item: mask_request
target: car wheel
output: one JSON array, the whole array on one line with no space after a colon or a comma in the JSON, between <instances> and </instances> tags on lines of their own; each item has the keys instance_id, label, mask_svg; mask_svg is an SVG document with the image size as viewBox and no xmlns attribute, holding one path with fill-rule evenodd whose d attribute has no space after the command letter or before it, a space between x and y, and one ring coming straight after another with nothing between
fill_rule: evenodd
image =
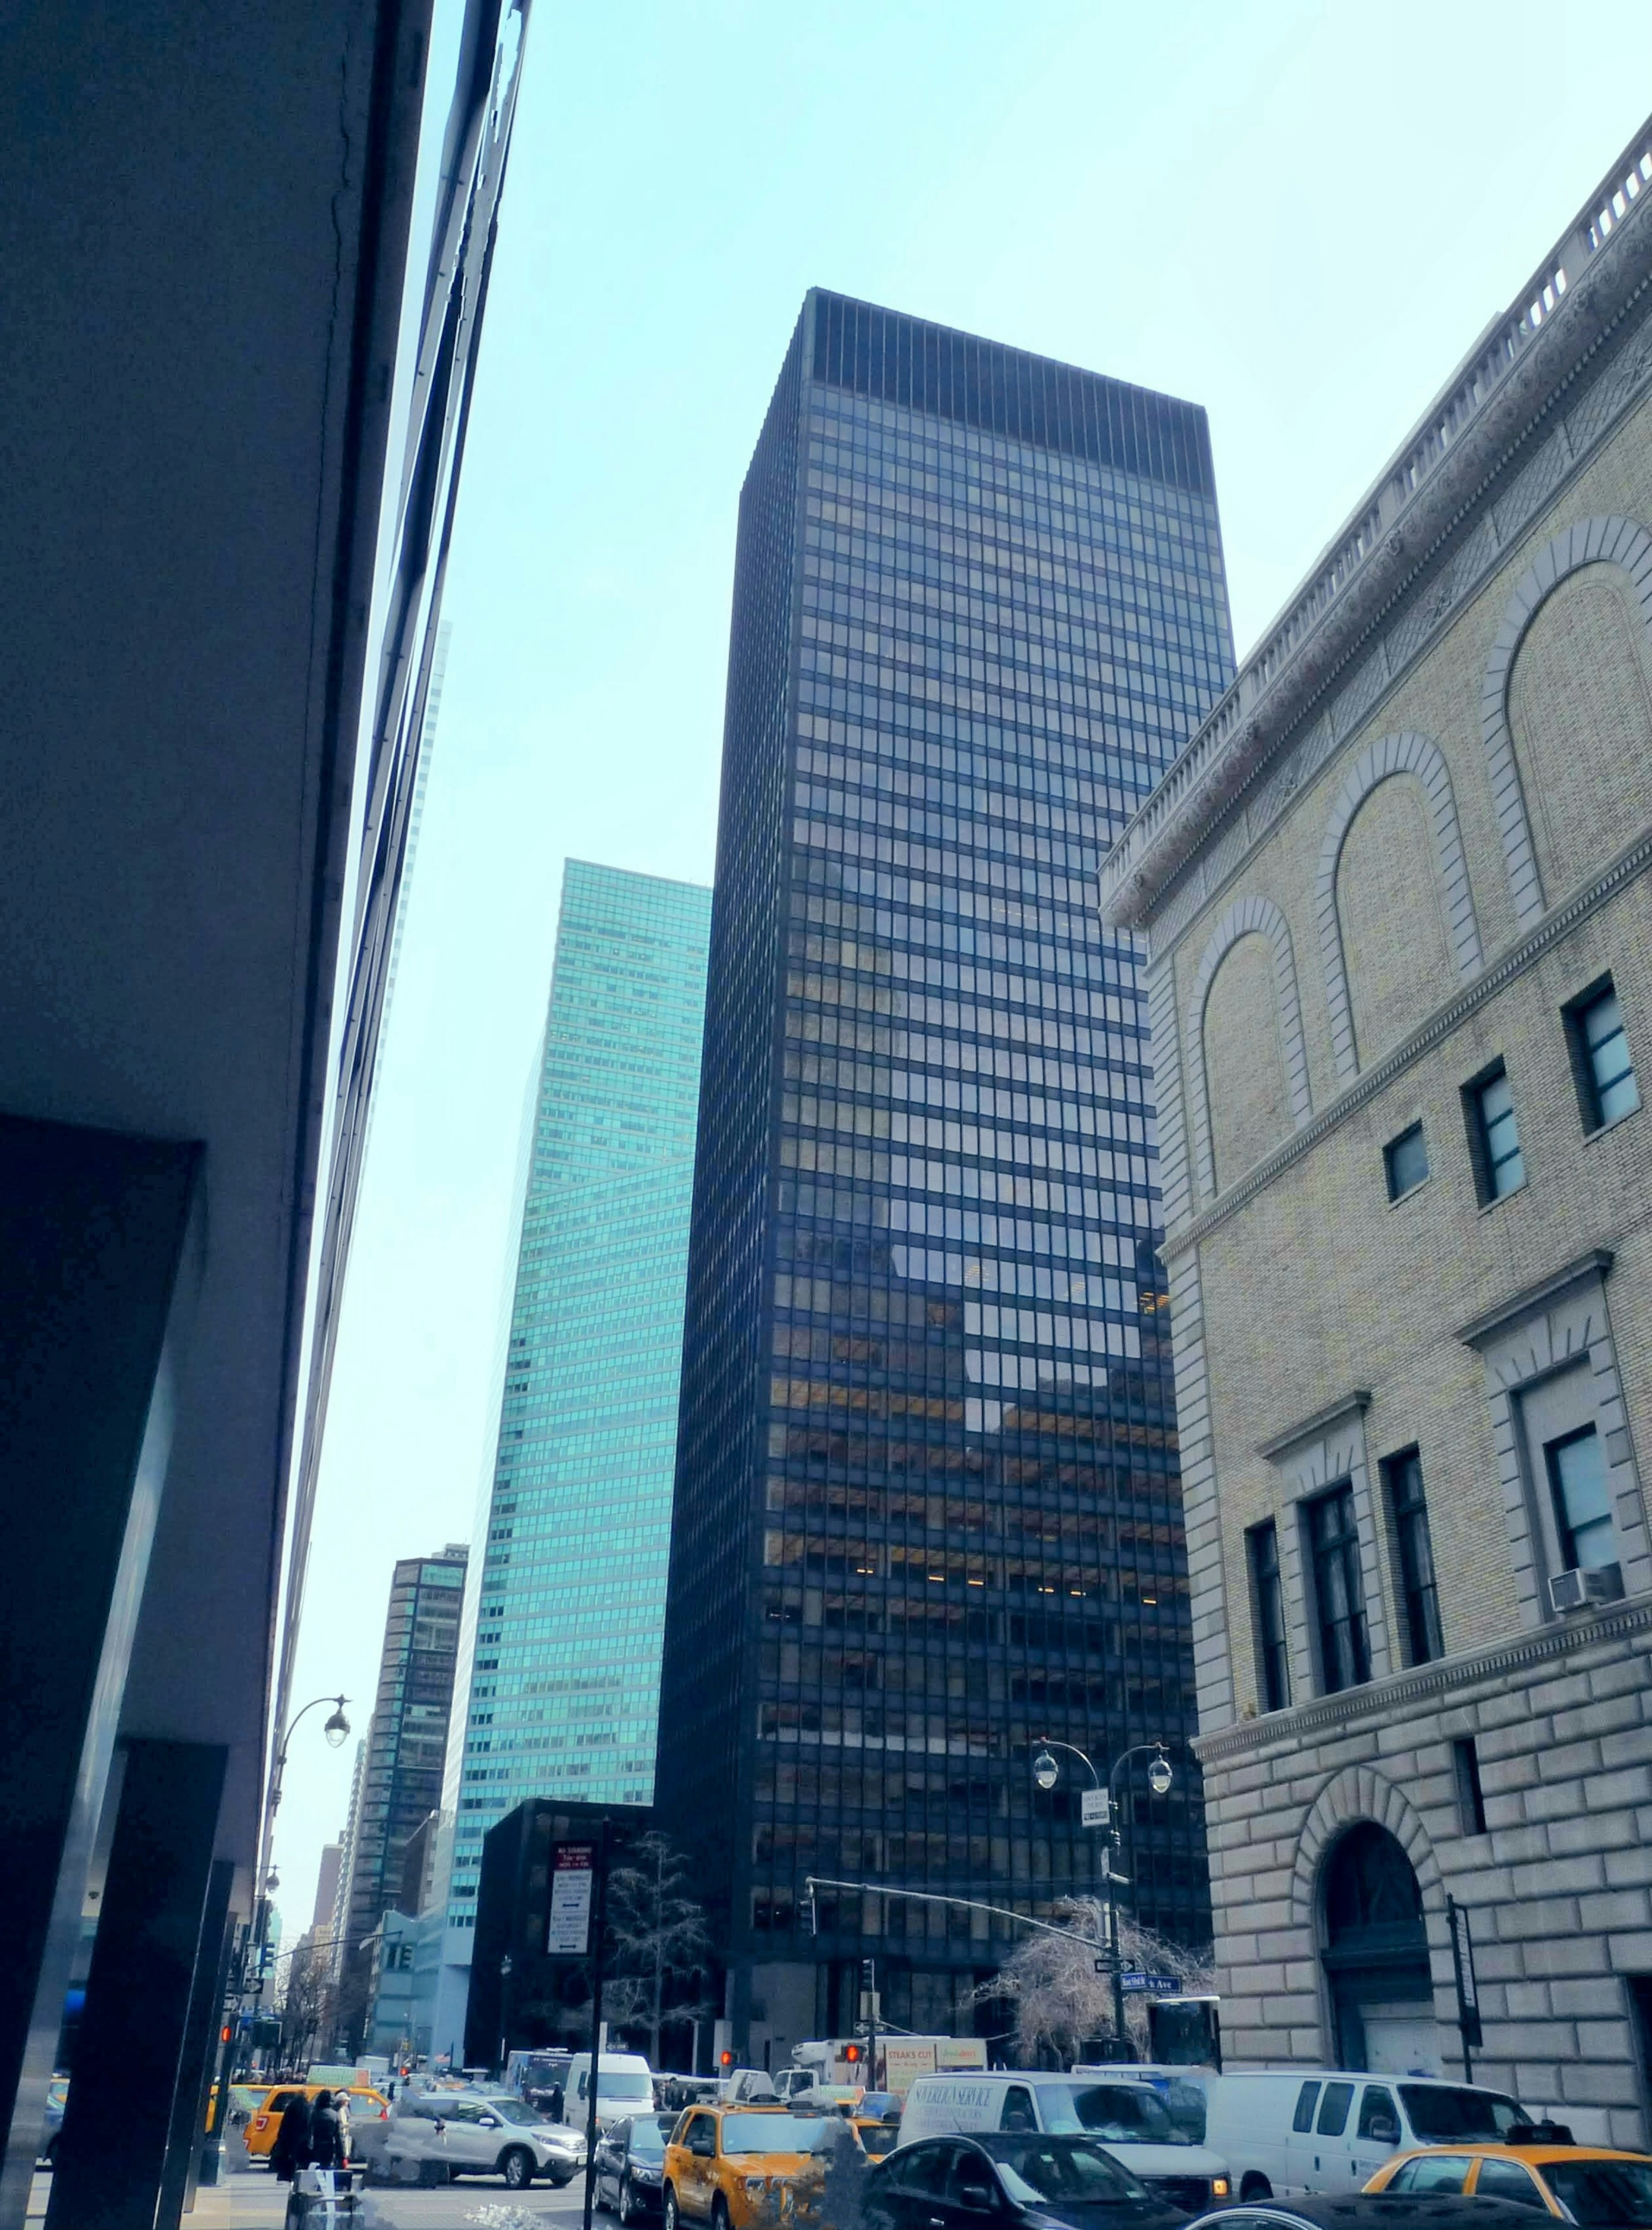
<instances>
[{"instance_id":1,"label":"car wheel","mask_svg":"<svg viewBox=\"0 0 1652 2230\"><path fill-rule=\"evenodd\" d=\"M676 2195L674 2189L668 2186L664 2191L663 2202L664 2230L681 2230L681 2221Z\"/></svg>"},{"instance_id":2,"label":"car wheel","mask_svg":"<svg viewBox=\"0 0 1652 2230\"><path fill-rule=\"evenodd\" d=\"M533 2156L526 2149L519 2146L509 2148L500 2158L500 2169L507 2190L520 2190L527 2188L532 2182L536 2165Z\"/></svg>"},{"instance_id":3,"label":"car wheel","mask_svg":"<svg viewBox=\"0 0 1652 2230\"><path fill-rule=\"evenodd\" d=\"M731 2230L730 2217L726 2201L720 2193L713 2198L711 2217L713 2230Z\"/></svg>"},{"instance_id":4,"label":"car wheel","mask_svg":"<svg viewBox=\"0 0 1652 2230\"><path fill-rule=\"evenodd\" d=\"M617 2197L617 2218L623 2230L630 2230L630 2226L636 2219L631 2186L629 2175L623 2174L619 2183Z\"/></svg>"},{"instance_id":5,"label":"car wheel","mask_svg":"<svg viewBox=\"0 0 1652 2230\"><path fill-rule=\"evenodd\" d=\"M1260 2173L1254 2172L1243 2177L1239 2195L1242 2202L1248 2204L1271 2198L1273 2195L1269 2180Z\"/></svg>"}]
</instances>

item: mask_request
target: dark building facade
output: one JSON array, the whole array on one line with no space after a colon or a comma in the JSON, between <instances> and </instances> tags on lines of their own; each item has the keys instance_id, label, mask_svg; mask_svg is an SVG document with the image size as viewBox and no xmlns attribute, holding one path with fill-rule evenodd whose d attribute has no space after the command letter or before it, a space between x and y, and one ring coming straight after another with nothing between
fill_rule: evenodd
<instances>
[{"instance_id":1,"label":"dark building facade","mask_svg":"<svg viewBox=\"0 0 1652 2230\"><path fill-rule=\"evenodd\" d=\"M971 2024L970 1994L1010 1946L985 1916L842 1892L806 1907L810 1872L1045 1910L1096 1879L1074 1783L1036 1795L1029 1769L1039 1738L1074 1742L1106 1769L1133 1743L1192 1731L1189 1613L1163 1290L1152 1102L1133 941L1103 933L1094 910L1097 859L1231 673L1230 642L1206 420L1191 405L816 290L808 297L741 496L655 1801L666 1827L695 1854L720 1915L735 2048L752 2055L842 2026L864 1956L879 1956L885 2017L913 2028ZM1185 1941L1210 1934L1197 1789L1183 1772L1168 1800L1136 1796L1126 1835L1141 1918Z\"/></svg>"},{"instance_id":2,"label":"dark building facade","mask_svg":"<svg viewBox=\"0 0 1652 2230\"><path fill-rule=\"evenodd\" d=\"M341 1988L341 2020L346 2040L355 2048L365 2014L371 1963L363 1948L389 1909L408 1910L409 1874L422 1875L422 1863L409 1866L410 1849L441 1805L445 1756L455 1677L468 1551L464 1544L449 1544L438 1556L398 1559L393 1575L372 1721L368 1733L351 1850Z\"/></svg>"}]
</instances>

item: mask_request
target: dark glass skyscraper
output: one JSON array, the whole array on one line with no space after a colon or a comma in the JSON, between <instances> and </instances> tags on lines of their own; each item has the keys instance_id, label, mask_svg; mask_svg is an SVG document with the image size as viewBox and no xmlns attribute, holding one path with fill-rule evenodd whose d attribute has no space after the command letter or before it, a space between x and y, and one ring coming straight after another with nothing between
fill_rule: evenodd
<instances>
[{"instance_id":1,"label":"dark glass skyscraper","mask_svg":"<svg viewBox=\"0 0 1652 2230\"><path fill-rule=\"evenodd\" d=\"M1196 407L816 290L808 297L744 488L739 520L663 1683L658 1804L719 1903L741 2056L843 2027L865 1955L879 1956L885 2018L907 2027L972 2026L970 1993L1010 1946L985 1917L844 1891L821 1897L811 1936L803 1884L810 1872L1042 1910L1095 1880L1094 1838L1079 1826L1076 1788L1036 1793L1029 1763L1040 1737L1076 1743L1105 1770L1129 1743L1191 1730L1190 1639L1149 1080L1133 945L1102 932L1094 907L1098 856L1230 675L1231 650L1206 422ZM1166 1801L1136 1795L1125 1835L1141 1917L1184 1940L1209 1936L1209 1910L1197 1796L1184 1772Z\"/></svg>"}]
</instances>

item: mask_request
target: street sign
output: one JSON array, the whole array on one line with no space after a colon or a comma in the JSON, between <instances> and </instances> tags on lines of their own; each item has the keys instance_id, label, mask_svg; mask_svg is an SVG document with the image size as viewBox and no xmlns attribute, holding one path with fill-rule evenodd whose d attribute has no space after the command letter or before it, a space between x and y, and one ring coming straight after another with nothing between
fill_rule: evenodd
<instances>
[{"instance_id":1,"label":"street sign","mask_svg":"<svg viewBox=\"0 0 1652 2230\"><path fill-rule=\"evenodd\" d=\"M1101 1789L1091 1789L1082 1791L1081 1801L1081 1825L1086 1827L1107 1827L1110 1821L1110 1801L1108 1791Z\"/></svg>"},{"instance_id":2,"label":"street sign","mask_svg":"<svg viewBox=\"0 0 1652 2230\"><path fill-rule=\"evenodd\" d=\"M1158 1995L1173 1995L1178 1992L1181 1987L1176 1976L1158 1972L1126 1969L1121 1975L1121 1987L1125 1992ZM1101 1964L1098 1962L1098 1972Z\"/></svg>"},{"instance_id":3,"label":"street sign","mask_svg":"<svg viewBox=\"0 0 1652 2230\"><path fill-rule=\"evenodd\" d=\"M588 1843L559 1843L553 1847L550 1906L545 1949L548 1956L582 1957L588 1956L595 1877L596 1847Z\"/></svg>"},{"instance_id":4,"label":"street sign","mask_svg":"<svg viewBox=\"0 0 1652 2230\"><path fill-rule=\"evenodd\" d=\"M1104 1958L1098 1957L1094 1962L1094 1972L1099 1975L1103 1975L1109 1971L1109 1962Z\"/></svg>"}]
</instances>

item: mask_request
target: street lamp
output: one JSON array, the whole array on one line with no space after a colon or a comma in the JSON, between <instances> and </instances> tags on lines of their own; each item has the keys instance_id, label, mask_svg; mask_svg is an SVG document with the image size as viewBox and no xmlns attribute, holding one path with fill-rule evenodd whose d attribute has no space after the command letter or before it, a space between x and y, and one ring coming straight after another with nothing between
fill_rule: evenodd
<instances>
[{"instance_id":1,"label":"street lamp","mask_svg":"<svg viewBox=\"0 0 1652 2230\"><path fill-rule=\"evenodd\" d=\"M1130 1878L1118 1872L1112 1860L1120 1847L1116 1783L1131 1759L1149 1750L1154 1755L1146 1774L1151 1792L1160 1798L1170 1791L1174 1777L1162 1739L1129 1748L1114 1761L1107 1777L1101 1822L1108 1831L1100 1854L1100 1878L1105 1895L1107 1963L1111 1971L1115 2030L1118 2049L1126 2048L1118 1908L1113 1885L1128 1884ZM1042 1739L1032 1762L1033 1779L1041 1791L1050 1792L1059 1781L1061 1767L1053 1752L1062 1750L1077 1757L1090 1773L1093 1787L1099 1791L1104 1787L1096 1768L1087 1754L1071 1743Z\"/></svg>"}]
</instances>

